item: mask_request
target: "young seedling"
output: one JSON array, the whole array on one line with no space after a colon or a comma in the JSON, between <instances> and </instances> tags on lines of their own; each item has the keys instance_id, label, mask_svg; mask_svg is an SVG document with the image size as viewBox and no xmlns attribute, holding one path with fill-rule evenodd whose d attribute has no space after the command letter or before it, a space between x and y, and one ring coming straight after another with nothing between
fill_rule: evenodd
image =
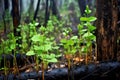
<instances>
[{"instance_id":1,"label":"young seedling","mask_svg":"<svg viewBox=\"0 0 120 80\"><path fill-rule=\"evenodd\" d=\"M42 62L42 80L44 80L44 71L45 65L46 65L51 62L57 62L57 57L56 59L57 56L56 55L51 53L50 55L49 52L50 51L54 48L52 48L53 41L52 43L51 39L47 38L46 36L42 34L43 35L39 34L36 34L38 35L34 35L31 39L32 41L32 45L30 51L28 51L26 55L31 56L31 55L35 55L36 57L36 69L38 73L39 69L39 59L43 60L42 61L41 64Z\"/></svg>"},{"instance_id":2,"label":"young seedling","mask_svg":"<svg viewBox=\"0 0 120 80\"><path fill-rule=\"evenodd\" d=\"M14 70L14 74L19 74L18 66L17 66L16 53L17 52L16 49L16 45L20 45L16 43L17 38L13 35L15 34L11 32L11 34L10 32L7 36L9 41L8 45L9 49L10 52L13 53L13 62Z\"/></svg>"},{"instance_id":3,"label":"young seedling","mask_svg":"<svg viewBox=\"0 0 120 80\"><path fill-rule=\"evenodd\" d=\"M71 65L71 60L77 51L76 46L75 48L76 41L75 40L79 37L75 36L71 37L72 38L67 38L68 36L69 31L65 30L65 32L63 33L66 37L63 39L61 39L60 43L61 42L64 49L65 57L67 58L68 64L68 80L69 80L70 73Z\"/></svg>"},{"instance_id":4,"label":"young seedling","mask_svg":"<svg viewBox=\"0 0 120 80\"><path fill-rule=\"evenodd\" d=\"M3 53L4 57L4 69L3 67L5 76L7 76L7 72L6 59L6 54L8 54L9 50L8 46L6 45L8 45L8 41L6 39L6 41L2 39L1 48L1 56Z\"/></svg>"},{"instance_id":5,"label":"young seedling","mask_svg":"<svg viewBox=\"0 0 120 80\"><path fill-rule=\"evenodd\" d=\"M81 24L78 25L79 32L80 38L84 41L82 42L86 44L82 46L84 47L81 48L81 52L86 53L85 56L86 56L85 59L85 63L88 64L88 57L87 57L89 52L90 54L91 52L92 41L95 41L96 39L96 37L93 33L96 28L96 27L92 25L92 21L93 23L96 19L97 18L93 16L89 16L91 12L91 11L88 6L86 6L85 15L85 17L82 17L80 18Z\"/></svg>"},{"instance_id":6,"label":"young seedling","mask_svg":"<svg viewBox=\"0 0 120 80\"><path fill-rule=\"evenodd\" d=\"M7 35L7 39L6 40L2 39L1 47L2 49L1 49L1 54L3 54L4 55L4 71L6 76L7 75L6 54L12 54L13 53L14 54L14 56L13 56L13 65L15 69L14 69L15 74L19 73L19 71L18 71L17 62L16 63L15 48L16 48L16 38L14 37L14 34L12 32ZM13 52L14 52L14 53Z\"/></svg>"}]
</instances>

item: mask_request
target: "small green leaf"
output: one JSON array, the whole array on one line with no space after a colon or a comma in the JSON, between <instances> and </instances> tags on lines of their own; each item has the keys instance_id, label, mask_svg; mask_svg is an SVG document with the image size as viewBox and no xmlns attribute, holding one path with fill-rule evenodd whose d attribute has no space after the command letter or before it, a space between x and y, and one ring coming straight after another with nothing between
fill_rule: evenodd
<instances>
[{"instance_id":1,"label":"small green leaf","mask_svg":"<svg viewBox=\"0 0 120 80\"><path fill-rule=\"evenodd\" d=\"M66 43L68 41L65 39L61 39L60 43L61 42L62 43Z\"/></svg>"},{"instance_id":2,"label":"small green leaf","mask_svg":"<svg viewBox=\"0 0 120 80\"><path fill-rule=\"evenodd\" d=\"M41 50L41 47L39 46L34 45L34 50Z\"/></svg>"},{"instance_id":3,"label":"small green leaf","mask_svg":"<svg viewBox=\"0 0 120 80\"><path fill-rule=\"evenodd\" d=\"M81 17L80 20L81 21L89 21L89 18L85 17Z\"/></svg>"},{"instance_id":4,"label":"small green leaf","mask_svg":"<svg viewBox=\"0 0 120 80\"><path fill-rule=\"evenodd\" d=\"M62 56L62 54L57 54L55 57L57 58Z\"/></svg>"},{"instance_id":5,"label":"small green leaf","mask_svg":"<svg viewBox=\"0 0 120 80\"><path fill-rule=\"evenodd\" d=\"M21 29L17 28L16 30L19 32Z\"/></svg>"},{"instance_id":6,"label":"small green leaf","mask_svg":"<svg viewBox=\"0 0 120 80\"><path fill-rule=\"evenodd\" d=\"M55 54L51 54L49 55L51 58L55 58Z\"/></svg>"},{"instance_id":7,"label":"small green leaf","mask_svg":"<svg viewBox=\"0 0 120 80\"><path fill-rule=\"evenodd\" d=\"M15 49L16 45L15 44L11 44L10 47L10 49L13 49L11 50Z\"/></svg>"},{"instance_id":8,"label":"small green leaf","mask_svg":"<svg viewBox=\"0 0 120 80\"><path fill-rule=\"evenodd\" d=\"M41 31L45 31L47 29L43 26L42 26L38 29Z\"/></svg>"},{"instance_id":9,"label":"small green leaf","mask_svg":"<svg viewBox=\"0 0 120 80\"><path fill-rule=\"evenodd\" d=\"M59 49L59 46L55 46L55 47L52 48L55 49L57 49L55 50Z\"/></svg>"},{"instance_id":10,"label":"small green leaf","mask_svg":"<svg viewBox=\"0 0 120 80\"><path fill-rule=\"evenodd\" d=\"M91 42L87 42L87 47L89 48L91 46Z\"/></svg>"},{"instance_id":11,"label":"small green leaf","mask_svg":"<svg viewBox=\"0 0 120 80\"><path fill-rule=\"evenodd\" d=\"M38 26L40 24L36 22L35 25L36 26Z\"/></svg>"},{"instance_id":12,"label":"small green leaf","mask_svg":"<svg viewBox=\"0 0 120 80\"><path fill-rule=\"evenodd\" d=\"M83 25L79 24L78 25L78 29L81 30L83 29Z\"/></svg>"},{"instance_id":13,"label":"small green leaf","mask_svg":"<svg viewBox=\"0 0 120 80\"><path fill-rule=\"evenodd\" d=\"M73 54L77 53L76 52L76 49L72 49L71 52Z\"/></svg>"},{"instance_id":14,"label":"small green leaf","mask_svg":"<svg viewBox=\"0 0 120 80\"><path fill-rule=\"evenodd\" d=\"M92 16L90 17L81 17L80 20L81 21L91 22L96 20L97 18Z\"/></svg>"},{"instance_id":15,"label":"small green leaf","mask_svg":"<svg viewBox=\"0 0 120 80\"><path fill-rule=\"evenodd\" d=\"M86 53L87 51L87 47L82 47L81 52Z\"/></svg>"},{"instance_id":16,"label":"small green leaf","mask_svg":"<svg viewBox=\"0 0 120 80\"><path fill-rule=\"evenodd\" d=\"M34 51L29 51L25 54L28 56L30 56L35 55Z\"/></svg>"},{"instance_id":17,"label":"small green leaf","mask_svg":"<svg viewBox=\"0 0 120 80\"><path fill-rule=\"evenodd\" d=\"M37 41L41 41L42 38L43 40L43 36L42 36L38 34L36 35L34 35L31 40L37 42Z\"/></svg>"},{"instance_id":18,"label":"small green leaf","mask_svg":"<svg viewBox=\"0 0 120 80\"><path fill-rule=\"evenodd\" d=\"M51 45L47 44L48 45L44 45L44 50L47 51L52 49Z\"/></svg>"},{"instance_id":19,"label":"small green leaf","mask_svg":"<svg viewBox=\"0 0 120 80\"><path fill-rule=\"evenodd\" d=\"M92 16L88 18L88 21L91 22L96 20L97 18Z\"/></svg>"},{"instance_id":20,"label":"small green leaf","mask_svg":"<svg viewBox=\"0 0 120 80\"><path fill-rule=\"evenodd\" d=\"M93 11L90 10L88 5L87 4L85 12L87 14L89 14Z\"/></svg>"},{"instance_id":21,"label":"small green leaf","mask_svg":"<svg viewBox=\"0 0 120 80\"><path fill-rule=\"evenodd\" d=\"M72 40L68 40L67 43L69 45L74 45L74 41Z\"/></svg>"},{"instance_id":22,"label":"small green leaf","mask_svg":"<svg viewBox=\"0 0 120 80\"><path fill-rule=\"evenodd\" d=\"M81 37L86 38L90 35L90 32L87 32Z\"/></svg>"},{"instance_id":23,"label":"small green leaf","mask_svg":"<svg viewBox=\"0 0 120 80\"><path fill-rule=\"evenodd\" d=\"M79 36L74 36L70 38L73 39L74 39L74 40L79 38L77 37Z\"/></svg>"},{"instance_id":24,"label":"small green leaf","mask_svg":"<svg viewBox=\"0 0 120 80\"><path fill-rule=\"evenodd\" d=\"M46 61L51 62L57 62L57 59L56 58L52 58L52 59Z\"/></svg>"},{"instance_id":25,"label":"small green leaf","mask_svg":"<svg viewBox=\"0 0 120 80\"><path fill-rule=\"evenodd\" d=\"M91 25L92 26L90 26L87 28L91 31L93 31L97 28L96 27Z\"/></svg>"}]
</instances>

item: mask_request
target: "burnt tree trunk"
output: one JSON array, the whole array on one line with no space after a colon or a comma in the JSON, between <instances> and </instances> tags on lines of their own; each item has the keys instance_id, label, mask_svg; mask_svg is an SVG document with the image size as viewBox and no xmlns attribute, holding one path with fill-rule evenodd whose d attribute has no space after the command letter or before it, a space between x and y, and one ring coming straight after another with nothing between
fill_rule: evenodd
<instances>
[{"instance_id":1,"label":"burnt tree trunk","mask_svg":"<svg viewBox=\"0 0 120 80\"><path fill-rule=\"evenodd\" d=\"M120 61L120 0L118 0L118 32L117 38L118 40L117 49L118 53L117 51L118 61Z\"/></svg>"},{"instance_id":2,"label":"burnt tree trunk","mask_svg":"<svg viewBox=\"0 0 120 80\"><path fill-rule=\"evenodd\" d=\"M8 0L4 0L4 11L3 15L4 27L4 33L8 32L7 31L7 28L9 24L8 25L9 21L7 15L8 15L9 9L9 1Z\"/></svg>"},{"instance_id":3,"label":"burnt tree trunk","mask_svg":"<svg viewBox=\"0 0 120 80\"><path fill-rule=\"evenodd\" d=\"M84 0L78 0L79 9L80 9L81 16L83 16L86 6L86 1Z\"/></svg>"},{"instance_id":4,"label":"burnt tree trunk","mask_svg":"<svg viewBox=\"0 0 120 80\"><path fill-rule=\"evenodd\" d=\"M4 7L6 11L9 7L9 1L8 0L4 0Z\"/></svg>"},{"instance_id":5,"label":"burnt tree trunk","mask_svg":"<svg viewBox=\"0 0 120 80\"><path fill-rule=\"evenodd\" d=\"M39 9L40 1L41 0L38 0L37 5L37 6L34 16L33 20L36 20L37 14Z\"/></svg>"},{"instance_id":6,"label":"burnt tree trunk","mask_svg":"<svg viewBox=\"0 0 120 80\"><path fill-rule=\"evenodd\" d=\"M45 13L45 21L44 25L46 28L47 25L47 21L48 23L50 13L48 3L49 5L49 0L46 0L46 4Z\"/></svg>"},{"instance_id":7,"label":"burnt tree trunk","mask_svg":"<svg viewBox=\"0 0 120 80\"><path fill-rule=\"evenodd\" d=\"M19 15L19 9L18 0L12 0L12 14L13 20L14 32L17 37L18 35L18 34L16 30L16 29L20 23L20 22L19 18L20 20Z\"/></svg>"},{"instance_id":8,"label":"burnt tree trunk","mask_svg":"<svg viewBox=\"0 0 120 80\"><path fill-rule=\"evenodd\" d=\"M56 0L50 0L50 4L52 11L52 13L55 17L56 15L59 20L60 16L58 9L57 10Z\"/></svg>"},{"instance_id":9,"label":"burnt tree trunk","mask_svg":"<svg viewBox=\"0 0 120 80\"><path fill-rule=\"evenodd\" d=\"M117 50L117 29L118 13L117 4L117 0L97 0L97 25L96 23L97 29L97 54L98 54L97 56L99 61L105 61L112 60L116 60Z\"/></svg>"}]
</instances>

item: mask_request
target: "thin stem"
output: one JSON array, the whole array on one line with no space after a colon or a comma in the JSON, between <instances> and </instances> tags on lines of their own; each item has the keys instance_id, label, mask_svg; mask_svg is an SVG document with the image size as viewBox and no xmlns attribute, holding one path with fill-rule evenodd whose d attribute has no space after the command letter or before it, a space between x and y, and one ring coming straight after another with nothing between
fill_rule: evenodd
<instances>
[{"instance_id":1,"label":"thin stem","mask_svg":"<svg viewBox=\"0 0 120 80\"><path fill-rule=\"evenodd\" d=\"M97 61L97 47L96 45L95 52L95 64Z\"/></svg>"},{"instance_id":2,"label":"thin stem","mask_svg":"<svg viewBox=\"0 0 120 80\"><path fill-rule=\"evenodd\" d=\"M87 66L88 62L88 59L87 54L86 52L85 59L85 63Z\"/></svg>"},{"instance_id":3,"label":"thin stem","mask_svg":"<svg viewBox=\"0 0 120 80\"><path fill-rule=\"evenodd\" d=\"M6 64L6 58L4 54L4 68L5 76L7 76Z\"/></svg>"},{"instance_id":4,"label":"thin stem","mask_svg":"<svg viewBox=\"0 0 120 80\"><path fill-rule=\"evenodd\" d=\"M15 69L15 73L13 74L19 74L19 70L18 70L16 57L15 53L15 49L14 51L14 55L13 64Z\"/></svg>"},{"instance_id":5,"label":"thin stem","mask_svg":"<svg viewBox=\"0 0 120 80\"><path fill-rule=\"evenodd\" d=\"M36 54L36 68L37 74L39 71L39 65L38 56Z\"/></svg>"},{"instance_id":6,"label":"thin stem","mask_svg":"<svg viewBox=\"0 0 120 80\"><path fill-rule=\"evenodd\" d=\"M42 62L42 80L44 80L44 62Z\"/></svg>"},{"instance_id":7,"label":"thin stem","mask_svg":"<svg viewBox=\"0 0 120 80\"><path fill-rule=\"evenodd\" d=\"M69 79L70 73L70 58L68 58L68 80L71 80Z\"/></svg>"}]
</instances>

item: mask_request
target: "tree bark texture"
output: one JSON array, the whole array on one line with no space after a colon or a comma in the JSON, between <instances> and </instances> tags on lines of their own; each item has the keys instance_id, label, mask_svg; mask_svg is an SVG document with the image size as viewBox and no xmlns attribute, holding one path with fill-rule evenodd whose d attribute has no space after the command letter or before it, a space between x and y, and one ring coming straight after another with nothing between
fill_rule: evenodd
<instances>
[{"instance_id":1,"label":"tree bark texture","mask_svg":"<svg viewBox=\"0 0 120 80\"><path fill-rule=\"evenodd\" d=\"M20 23L19 10L18 0L12 0L12 12L13 20L14 32L15 35L18 36L18 34L16 30L16 29L19 25Z\"/></svg>"},{"instance_id":2,"label":"tree bark texture","mask_svg":"<svg viewBox=\"0 0 120 80\"><path fill-rule=\"evenodd\" d=\"M45 13L45 21L44 25L46 28L47 25L47 21L48 23L50 13L48 3L49 5L49 0L46 0L46 4Z\"/></svg>"},{"instance_id":3,"label":"tree bark texture","mask_svg":"<svg viewBox=\"0 0 120 80\"><path fill-rule=\"evenodd\" d=\"M6 11L9 7L9 1L8 0L4 0L4 7Z\"/></svg>"},{"instance_id":4,"label":"tree bark texture","mask_svg":"<svg viewBox=\"0 0 120 80\"><path fill-rule=\"evenodd\" d=\"M118 0L118 33L117 37L118 41L117 45L117 49L118 53L117 51L118 61L120 61L120 0Z\"/></svg>"},{"instance_id":5,"label":"tree bark texture","mask_svg":"<svg viewBox=\"0 0 120 80\"><path fill-rule=\"evenodd\" d=\"M56 0L50 0L51 10L52 8L52 14L56 16L57 16L57 17L59 20L60 16L58 9L57 10Z\"/></svg>"},{"instance_id":6,"label":"tree bark texture","mask_svg":"<svg viewBox=\"0 0 120 80\"><path fill-rule=\"evenodd\" d=\"M97 14L96 13L97 17L97 25L96 23L97 31L97 58L99 61L103 61L114 60L116 59L117 51L117 29L118 13L117 4L117 0L97 0L97 12L96 10Z\"/></svg>"},{"instance_id":7,"label":"tree bark texture","mask_svg":"<svg viewBox=\"0 0 120 80\"><path fill-rule=\"evenodd\" d=\"M8 32L7 31L7 28L10 28L8 27L9 23L9 18L7 16L9 12L9 1L8 0L4 0L4 11L3 15L4 27L4 33Z\"/></svg>"},{"instance_id":8,"label":"tree bark texture","mask_svg":"<svg viewBox=\"0 0 120 80\"><path fill-rule=\"evenodd\" d=\"M36 11L35 11L33 20L36 20L37 14L39 10L40 0L38 0L37 5Z\"/></svg>"}]
</instances>

